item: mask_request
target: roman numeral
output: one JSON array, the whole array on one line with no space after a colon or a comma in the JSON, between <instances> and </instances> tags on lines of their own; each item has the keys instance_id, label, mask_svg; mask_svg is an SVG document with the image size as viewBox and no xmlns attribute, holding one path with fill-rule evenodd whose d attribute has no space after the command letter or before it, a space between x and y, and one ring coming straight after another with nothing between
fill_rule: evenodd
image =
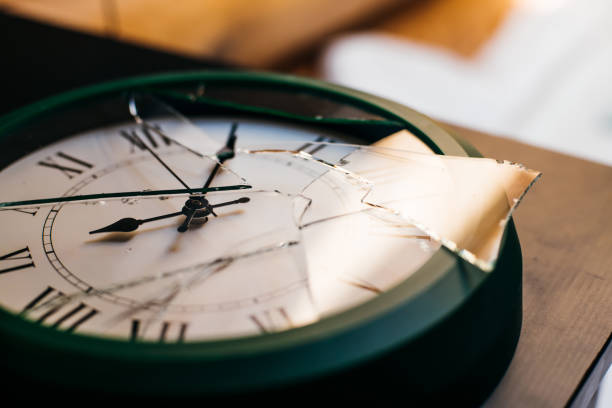
<instances>
[{"instance_id":1,"label":"roman numeral","mask_svg":"<svg viewBox=\"0 0 612 408\"><path fill-rule=\"evenodd\" d=\"M250 320L255 324L261 333L269 333L289 329L294 326L286 309L282 307L277 307L279 308L268 309L258 313L249 315Z\"/></svg>"},{"instance_id":2,"label":"roman numeral","mask_svg":"<svg viewBox=\"0 0 612 408\"><path fill-rule=\"evenodd\" d=\"M0 269L0 274L6 273L14 271L31 267L35 267L34 263L28 247L26 247L10 253L0 256L0 261L4 261L0 265L4 266L8 264L9 266L4 269ZM12 261L21 261L19 262L10 262Z\"/></svg>"},{"instance_id":3,"label":"roman numeral","mask_svg":"<svg viewBox=\"0 0 612 408\"><path fill-rule=\"evenodd\" d=\"M62 302L66 295L49 286L27 304L22 311L23 314L28 314L41 324L45 323L55 328L61 329L68 332L74 331L81 325L99 313L99 311L81 302L77 305L71 305L70 302Z\"/></svg>"},{"instance_id":4,"label":"roman numeral","mask_svg":"<svg viewBox=\"0 0 612 408\"><path fill-rule=\"evenodd\" d=\"M153 149L156 149L163 145L168 146L172 144L172 140L163 134L160 127L156 125L150 127L143 127L137 130L122 130L119 132L121 136L127 140L130 144L131 149L130 154L135 151L134 147L138 148L142 151L146 150L147 146ZM143 138L138 135L139 131L145 137Z\"/></svg>"},{"instance_id":5,"label":"roman numeral","mask_svg":"<svg viewBox=\"0 0 612 408\"><path fill-rule=\"evenodd\" d=\"M327 146L324 144L318 144L314 145L313 142L308 142L303 145L297 149L297 150L305 152L310 154L313 155L317 152ZM319 136L314 142L323 142L332 143L335 141L331 139L323 136Z\"/></svg>"},{"instance_id":6,"label":"roman numeral","mask_svg":"<svg viewBox=\"0 0 612 408\"><path fill-rule=\"evenodd\" d=\"M57 169L70 179L74 177L83 173L84 169L90 169L94 167L94 165L83 160L74 157L60 151L56 153L56 156L62 159L61 162L64 164L59 164L54 157L47 157L45 161L39 161L38 165L49 168Z\"/></svg>"},{"instance_id":7,"label":"roman numeral","mask_svg":"<svg viewBox=\"0 0 612 408\"><path fill-rule=\"evenodd\" d=\"M33 207L29 208L25 208L15 209L2 210L5 211L16 211L22 213L29 214L33 216L35 216L40 209L40 207Z\"/></svg>"},{"instance_id":8,"label":"roman numeral","mask_svg":"<svg viewBox=\"0 0 612 408\"><path fill-rule=\"evenodd\" d=\"M176 342L184 342L186 332L189 323L181 322L160 321L162 322L146 322L159 331L158 342L168 342L170 337ZM142 339L142 324L141 320L133 319L131 325L130 337L131 341L136 341Z\"/></svg>"}]
</instances>

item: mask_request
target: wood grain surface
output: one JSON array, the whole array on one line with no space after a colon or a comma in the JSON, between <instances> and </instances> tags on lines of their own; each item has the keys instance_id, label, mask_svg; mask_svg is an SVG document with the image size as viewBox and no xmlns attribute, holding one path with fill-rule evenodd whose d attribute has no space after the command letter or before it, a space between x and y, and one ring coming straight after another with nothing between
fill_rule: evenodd
<instances>
[{"instance_id":1,"label":"wood grain surface","mask_svg":"<svg viewBox=\"0 0 612 408\"><path fill-rule=\"evenodd\" d=\"M526 197L514 216L523 253L523 314L523 327L515 356L505 376L486 404L487 407L561 407L565 405L612 331L612 168L513 141L459 128L449 128L456 134L471 142L487 157L516 161L543 172L543 177Z\"/></svg>"}]
</instances>

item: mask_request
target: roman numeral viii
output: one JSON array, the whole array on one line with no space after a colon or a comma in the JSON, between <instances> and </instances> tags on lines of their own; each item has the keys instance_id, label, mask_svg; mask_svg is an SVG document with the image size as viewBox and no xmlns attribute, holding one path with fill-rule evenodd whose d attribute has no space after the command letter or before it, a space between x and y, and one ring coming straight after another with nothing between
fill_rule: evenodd
<instances>
[{"instance_id":1,"label":"roman numeral viii","mask_svg":"<svg viewBox=\"0 0 612 408\"><path fill-rule=\"evenodd\" d=\"M85 169L90 169L94 167L94 165L83 160L74 157L60 151L53 157L49 156L43 161L39 161L37 164L44 167L55 169L61 172L70 179L78 175L82 174Z\"/></svg>"},{"instance_id":2,"label":"roman numeral viii","mask_svg":"<svg viewBox=\"0 0 612 408\"><path fill-rule=\"evenodd\" d=\"M62 329L69 332L73 331L100 312L99 311L81 302L77 305L64 301L66 295L49 286L39 294L24 307L22 313L27 314L41 324L43 323L50 324L52 327Z\"/></svg>"},{"instance_id":3,"label":"roman numeral viii","mask_svg":"<svg viewBox=\"0 0 612 408\"><path fill-rule=\"evenodd\" d=\"M34 263L28 247L26 247L9 253L4 255L0 256L0 267L5 267L2 269L0 269L0 274L6 273L26 268L35 267Z\"/></svg>"}]
</instances>

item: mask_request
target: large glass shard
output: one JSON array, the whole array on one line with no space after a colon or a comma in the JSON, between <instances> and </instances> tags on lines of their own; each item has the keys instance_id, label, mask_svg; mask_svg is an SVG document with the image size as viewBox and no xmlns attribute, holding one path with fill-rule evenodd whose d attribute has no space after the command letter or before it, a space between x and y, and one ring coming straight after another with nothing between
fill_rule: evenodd
<instances>
[{"instance_id":1,"label":"large glass shard","mask_svg":"<svg viewBox=\"0 0 612 408\"><path fill-rule=\"evenodd\" d=\"M541 176L540 172L528 169L522 165L510 162L484 158L470 158L436 155L422 155L417 159L414 154L394 149L402 149L411 137L407 132L401 131L378 142L372 149L381 149L393 148L392 161L398 164L398 170L408 176L404 170L405 161L414 159L438 169L437 171L426 171L426 167L418 174L394 184L395 189L407 188L412 179L421 176L421 183L435 184L446 183L450 180L452 188L445 190L441 189L440 194L417 197L407 200L394 201L396 195L391 188L384 186L375 187L364 201L370 203L383 203L385 207L397 212L463 258L486 271L491 271L495 265L505 227L512 213L535 181Z\"/></svg>"},{"instance_id":2,"label":"large glass shard","mask_svg":"<svg viewBox=\"0 0 612 408\"><path fill-rule=\"evenodd\" d=\"M75 288L28 309L29 316L38 320L68 303L82 300L104 306L103 332L125 338L126 333L138 332L138 338L156 339L166 321L191 321L190 314L199 315L190 325L189 338L229 337L299 327L363 302L409 279L409 296L437 279L436 272L421 268L442 245L483 270L493 271L508 218L539 173L515 164L486 159L434 155L419 138L403 130L367 146L334 142L340 133L359 140L376 139L376 134L350 133L356 123L342 129L306 126L303 121L289 124L258 118L217 117L209 112L194 123L152 95L134 94L123 109L131 113L132 122L117 122L60 139L3 170L3 200L0 211L18 211L35 216L43 206L55 206L40 212L44 253L38 255ZM7 229L22 230L23 218L5 217ZM16 239L2 253L23 253ZM47 172L60 181L51 184L39 175ZM138 321L136 330L128 324Z\"/></svg>"},{"instance_id":3,"label":"large glass shard","mask_svg":"<svg viewBox=\"0 0 612 408\"><path fill-rule=\"evenodd\" d=\"M468 261L488 272L494 268L506 223L523 196L540 174L516 164L488 159L445 156L410 150L414 148L414 137L406 131L400 131L381 140L371 146L364 146L311 142L304 143L292 142L261 146L244 147L238 151L236 163L259 161L258 167L265 167L265 162L280 160L303 169L301 176L288 182L277 171L261 172L248 178L254 189L275 190L288 194L302 194L307 197L323 184L332 184L342 191L344 205L340 209L319 201L312 201L299 220L301 227L372 208L382 209L401 217ZM200 146L192 143L193 137L188 137L189 148L211 150L212 146L204 136ZM189 123L186 118L180 117L181 127L189 127L189 134L194 134L200 130ZM151 99L157 111L163 104ZM182 136L178 136L182 144Z\"/></svg>"},{"instance_id":4,"label":"large glass shard","mask_svg":"<svg viewBox=\"0 0 612 408\"><path fill-rule=\"evenodd\" d=\"M413 139L409 133L399 132L372 146L355 146L328 144L313 155L287 146L252 148L241 153L259 156L276 155L290 163L311 167L312 181L299 183L303 196L318 195L316 191L326 185L333 185L342 192L344 205L335 209L327 204L319 207L314 200L299 222L302 228L339 217L375 208L386 211L402 218L465 259L486 271L490 271L494 268L506 223L523 196L540 174L513 163L480 158L468 158L419 153L400 149L404 146L404 140ZM327 160L317 157L324 154L328 156ZM274 179L267 179L267 183L273 183Z\"/></svg>"}]
</instances>

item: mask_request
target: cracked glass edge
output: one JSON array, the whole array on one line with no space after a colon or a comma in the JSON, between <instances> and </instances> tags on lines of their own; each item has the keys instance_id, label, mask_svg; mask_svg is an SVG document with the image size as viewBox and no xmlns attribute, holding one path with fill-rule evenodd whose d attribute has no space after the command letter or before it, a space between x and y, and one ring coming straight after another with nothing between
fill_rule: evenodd
<instances>
[{"instance_id":1,"label":"cracked glass edge","mask_svg":"<svg viewBox=\"0 0 612 408\"><path fill-rule=\"evenodd\" d=\"M392 209L365 201L375 183L360 175L335 164L326 161L301 150L258 148L237 150L237 153L252 154L288 154L300 159L314 162L326 167L328 171L335 171L352 180L366 190L361 202L373 208L386 210L393 214L398 215L450 249L469 262L484 270L491 270L494 264L480 260L468 250L459 248L453 241L448 240L432 231L423 224L402 215ZM55 302L68 303L77 299L116 291L154 280L162 279L172 274L192 272L204 267L205 272L223 257L213 261L149 277L145 279L121 284L104 289L95 289L87 293L81 292L66 296L53 302L51 306L56 307ZM242 255L226 258L228 264L236 260L275 250L286 248L299 243L299 241L283 242ZM246 184L246 179L238 175L218 161L215 154L206 154L193 149L188 145L169 137L176 144L213 161L223 169L239 177ZM197 131L201 138L203 134L207 137L203 131L173 109L160 102L163 110L172 117L179 119L182 123ZM136 122L141 125L156 129L143 119L135 108L135 99L130 99L130 111ZM504 221L505 224L517 206L530 188L541 175L538 174L511 207ZM394 149L354 145L343 145L358 150L379 150L394 151ZM511 162L505 162L496 161L500 164L516 166L524 170L524 166ZM331 144L326 142L308 142L312 145L326 145ZM418 155L423 153L395 150ZM9 203L0 203L0 207L7 207ZM302 225L297 224L300 229L312 224ZM49 302L38 307L50 307ZM309 205L306 206L302 215L308 210ZM350 215L352 213L345 213L338 216ZM323 222L328 220L322 219L315 222ZM176 196L188 195L187 192ZM154 198L170 194L162 194ZM100 200L90 200L95 202ZM174 298L176 294L169 299Z\"/></svg>"},{"instance_id":2,"label":"cracked glass edge","mask_svg":"<svg viewBox=\"0 0 612 408\"><path fill-rule=\"evenodd\" d=\"M305 228L317 223L324 222L340 217L349 216L356 213L377 210L382 210L396 216L413 225L463 258L484 270L491 269L495 263L485 262L477 258L472 252L458 247L455 243L440 236L418 221L405 216L390 208L366 201L365 199L375 184L360 175L316 157L302 151L275 149L271 150L267 148L258 150L246 150L237 152L244 154L282 154L291 156L297 159L311 161L326 167L330 171L335 171L355 181L357 185L364 189L361 201L367 208L312 221L307 224L301 223L301 219L308 210L312 199L302 194L293 195L276 190L272 191L290 197L306 199L307 203L295 224L298 229ZM204 278L201 274L208 276L215 272L210 272L209 268L225 264L225 266L234 261L285 248L299 244L299 241L286 241L270 245L245 254L229 255L188 267L153 275L142 277L136 280L123 282L103 289L95 289L89 292L80 292L57 299L50 300L46 303L40 305L36 308L53 308L80 299L114 292L146 283L179 275L201 271L193 279L194 281ZM157 295L148 299L143 304L127 311L126 318L143 309L147 309L149 304L160 305L160 300L167 299L166 305L179 294L180 290L174 289L174 295L169 298ZM506 223L509 218L531 186L536 182L540 175L539 173L531 182L519 198L515 200L503 222ZM368 146L346 145L357 150L393 150L389 149L372 148ZM524 166L511 162L504 162L496 161L500 164L512 166L516 166L521 169L525 169ZM270 193L270 190L254 190L249 193ZM325 175L325 171L319 176L314 178L313 181ZM164 313L162 308L158 313Z\"/></svg>"},{"instance_id":3,"label":"cracked glass edge","mask_svg":"<svg viewBox=\"0 0 612 408\"><path fill-rule=\"evenodd\" d=\"M194 141L186 138L182 135L179 137L166 135L159 128L153 125L155 118L159 118L168 117L176 120L181 127L182 132L195 134L199 143L203 142L212 148L217 148L223 146L208 136L205 131L197 126L190 120L170 106L157 98L147 94L133 93L130 97L128 103L128 109L136 124L146 127L169 139L175 144L182 147L191 152L204 159L211 160L223 170L233 175L244 184L248 184L247 180L223 164L217 157L215 153L202 152L201 147L193 145Z\"/></svg>"},{"instance_id":4,"label":"cracked glass edge","mask_svg":"<svg viewBox=\"0 0 612 408\"><path fill-rule=\"evenodd\" d=\"M283 154L314 163L323 167L328 171L336 171L363 189L362 203L372 207L383 208L394 213L392 209L367 200L375 184L366 177L346 169L342 166L331 163L303 151L280 148L276 149L266 146L262 148L237 149L237 154L255 155L260 154ZM472 252L464 248L459 247L456 243L433 230L416 218L403 214L407 221L416 225L433 238L468 261L485 270L492 270L495 262L483 262ZM418 157L431 157L432 155L401 150L370 146L366 146L320 142L310 142L310 145L331 145L348 147L356 151L368 151L372 152L383 151ZM540 173L535 177L510 207L508 212L501 222L506 223L531 186L539 179ZM496 163L501 166L511 166L523 171L530 171L525 166L512 162L498 160ZM493 159L479 158L463 158L459 157L434 155L445 160L468 160L493 161ZM0 203L0 211L7 210L35 208L32 206L14 206L9 203ZM76 204L95 204L110 198L104 197L99 199L83 201L75 201ZM167 196L186 196L190 193L152 195L144 198L163 198ZM141 195L152 193L150 191L142 190ZM223 170L228 167L222 165ZM244 188L251 187L244 184ZM72 204L72 201L64 204Z\"/></svg>"},{"instance_id":5,"label":"cracked glass edge","mask_svg":"<svg viewBox=\"0 0 612 408\"><path fill-rule=\"evenodd\" d=\"M142 276L136 279L123 281L104 288L93 288L89 291L80 291L59 297L59 295L42 303L32 308L31 311L35 311L43 309L52 309L76 301L97 296L114 293L121 290L128 289L159 280L171 278L196 272L208 272L207 277L215 273L209 269L217 266L228 265L236 261L250 258L258 255L270 253L302 244L300 240L289 240L265 246L248 252L235 254L230 254L207 261L169 271Z\"/></svg>"},{"instance_id":6,"label":"cracked glass edge","mask_svg":"<svg viewBox=\"0 0 612 408\"><path fill-rule=\"evenodd\" d=\"M363 195L361 203L370 207L388 211L401 217L406 221L413 224L447 248L465 260L486 272L491 272L494 268L498 257L498 253L491 259L487 260L479 258L473 251L463 247L419 219L409 214L401 213L386 205L369 200L368 198L376 186L374 182L356 172L347 169L342 166L331 163L302 151L277 149L267 146L263 148L252 147L242 151L248 154L283 154L309 161L315 162L326 167L331 171L336 171L352 181L363 189ZM513 197L503 218L499 222L503 228L523 198L537 180L541 177L541 173L531 170L520 164L508 161L503 161L485 158L468 158L440 155L434 155L382 147L350 145L344 145L354 147L356 151L368 151L373 152L382 151L388 153L396 153L403 159L408 159L412 156L427 158L435 157L443 163L446 159L450 161L479 162L485 164L490 164L494 162L499 166L515 167L517 170L529 173L533 173L533 177L527 185L523 188L518 197ZM326 145L339 145L330 143L320 143ZM314 141L310 144L317 145ZM499 236L499 241L503 238Z\"/></svg>"},{"instance_id":7,"label":"cracked glass edge","mask_svg":"<svg viewBox=\"0 0 612 408\"><path fill-rule=\"evenodd\" d=\"M248 155L269 154L286 155L314 163L323 167L328 171L337 172L357 186L363 189L362 203L373 208L380 208L392 212L396 211L383 205L367 200L376 184L360 174L348 170L342 166L331 163L303 151L284 149L272 149L267 146L263 148L238 149L236 155L244 154ZM410 215L403 214L406 220L414 224L452 251L458 254L469 262L488 272L493 269L495 262L482 262L473 252L461 247ZM366 151L374 152L378 151L395 152L404 155L427 157L433 156L420 153L368 146L334 144L321 142L320 145L332 145L348 147L354 149L353 151ZM501 222L506 223L518 205L534 183L540 178L539 172L537 175L513 202L504 218ZM191 193L168 194L174 191L164 191L164 194L154 194L150 191L143 190L132 195L138 196L142 195L142 198L163 198L169 196L186 196ZM64 204L87 204L99 203L112 198L105 195L98 199L81 201L79 196L70 197L79 201L69 201ZM0 211L8 210L34 208L34 206L15 206L16 203L6 202L8 203L0 203ZM468 160L493 161L493 159L479 158L465 158L436 155L435 157L445 160ZM496 161L497 165L514 167L523 171L530 171L525 167L514 162L502 161ZM221 191L224 187L212 188ZM312 142L311 145L317 145L319 142ZM242 187L247 188L252 186L245 185ZM46 205L45 203L41 203L37 206ZM223 170L228 167L222 165ZM213 192L209 190L205 192ZM120 199L125 197L115 198Z\"/></svg>"}]
</instances>

